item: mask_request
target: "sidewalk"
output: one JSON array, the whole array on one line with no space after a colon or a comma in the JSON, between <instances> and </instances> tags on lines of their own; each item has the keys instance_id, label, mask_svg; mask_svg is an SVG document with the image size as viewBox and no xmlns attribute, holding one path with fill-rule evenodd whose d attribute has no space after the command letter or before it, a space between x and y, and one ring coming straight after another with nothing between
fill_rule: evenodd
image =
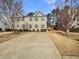
<instances>
[{"instance_id":1,"label":"sidewalk","mask_svg":"<svg viewBox=\"0 0 79 59\"><path fill-rule=\"evenodd\" d=\"M48 32L49 34L52 39L52 40L55 44L61 55L63 59L79 59L79 43L74 40L70 39L65 36L58 34L52 31L53 32Z\"/></svg>"}]
</instances>

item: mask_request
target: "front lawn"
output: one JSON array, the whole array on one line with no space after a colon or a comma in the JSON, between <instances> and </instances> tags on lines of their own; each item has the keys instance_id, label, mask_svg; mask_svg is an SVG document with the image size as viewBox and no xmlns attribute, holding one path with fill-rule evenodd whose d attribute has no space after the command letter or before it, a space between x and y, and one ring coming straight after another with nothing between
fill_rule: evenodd
<instances>
[{"instance_id":1,"label":"front lawn","mask_svg":"<svg viewBox=\"0 0 79 59\"><path fill-rule=\"evenodd\" d=\"M61 55L62 56L78 56L79 58L79 41L75 40L72 39L79 38L79 36L75 36L79 34L79 33L70 33L69 36L66 36L64 35L65 33L61 31L51 31L53 32L49 32L49 34L53 43L54 43ZM75 34L73 36L70 34ZM71 38L71 39L70 40L70 38Z\"/></svg>"},{"instance_id":2,"label":"front lawn","mask_svg":"<svg viewBox=\"0 0 79 59\"><path fill-rule=\"evenodd\" d=\"M6 34L0 35L0 43L2 43L6 41L10 40L19 36L26 34L28 32L21 32L16 34L14 33Z\"/></svg>"}]
</instances>

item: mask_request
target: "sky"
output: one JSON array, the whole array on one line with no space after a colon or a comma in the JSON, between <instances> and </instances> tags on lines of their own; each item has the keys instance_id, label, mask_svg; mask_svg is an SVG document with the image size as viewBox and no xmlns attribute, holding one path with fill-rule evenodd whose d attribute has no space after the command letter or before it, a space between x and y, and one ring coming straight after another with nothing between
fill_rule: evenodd
<instances>
[{"instance_id":1,"label":"sky","mask_svg":"<svg viewBox=\"0 0 79 59\"><path fill-rule=\"evenodd\" d=\"M23 4L23 10L25 15L30 12L33 12L40 11L45 14L49 14L47 13L51 12L52 9L53 11L54 7L55 9L60 0L22 0Z\"/></svg>"}]
</instances>

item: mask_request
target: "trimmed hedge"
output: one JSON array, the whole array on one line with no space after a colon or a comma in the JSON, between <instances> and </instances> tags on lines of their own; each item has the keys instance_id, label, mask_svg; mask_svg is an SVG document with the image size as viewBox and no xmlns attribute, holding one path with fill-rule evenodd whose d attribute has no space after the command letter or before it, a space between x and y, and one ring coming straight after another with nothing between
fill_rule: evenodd
<instances>
[{"instance_id":1,"label":"trimmed hedge","mask_svg":"<svg viewBox=\"0 0 79 59\"><path fill-rule=\"evenodd\" d=\"M79 32L79 28L73 28L69 30L71 31L69 32Z\"/></svg>"},{"instance_id":2,"label":"trimmed hedge","mask_svg":"<svg viewBox=\"0 0 79 59\"><path fill-rule=\"evenodd\" d=\"M42 32L46 32L46 29L41 29Z\"/></svg>"},{"instance_id":3,"label":"trimmed hedge","mask_svg":"<svg viewBox=\"0 0 79 59\"><path fill-rule=\"evenodd\" d=\"M17 31L24 32L28 32L28 30L26 29L20 29Z\"/></svg>"},{"instance_id":4,"label":"trimmed hedge","mask_svg":"<svg viewBox=\"0 0 79 59\"><path fill-rule=\"evenodd\" d=\"M4 31L14 31L11 29L7 29Z\"/></svg>"}]
</instances>

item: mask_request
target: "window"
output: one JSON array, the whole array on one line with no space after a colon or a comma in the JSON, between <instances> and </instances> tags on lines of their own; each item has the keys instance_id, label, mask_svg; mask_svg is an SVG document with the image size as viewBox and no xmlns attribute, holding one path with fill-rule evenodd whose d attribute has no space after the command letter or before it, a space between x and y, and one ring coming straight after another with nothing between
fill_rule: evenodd
<instances>
[{"instance_id":1,"label":"window","mask_svg":"<svg viewBox=\"0 0 79 59\"><path fill-rule=\"evenodd\" d=\"M32 28L32 25L29 25L29 28Z\"/></svg>"},{"instance_id":2,"label":"window","mask_svg":"<svg viewBox=\"0 0 79 59\"><path fill-rule=\"evenodd\" d=\"M41 27L44 28L45 26L43 23Z\"/></svg>"},{"instance_id":3,"label":"window","mask_svg":"<svg viewBox=\"0 0 79 59\"><path fill-rule=\"evenodd\" d=\"M38 25L35 25L35 28L38 28Z\"/></svg>"},{"instance_id":4,"label":"window","mask_svg":"<svg viewBox=\"0 0 79 59\"><path fill-rule=\"evenodd\" d=\"M79 25L78 23L77 25Z\"/></svg>"},{"instance_id":5,"label":"window","mask_svg":"<svg viewBox=\"0 0 79 59\"><path fill-rule=\"evenodd\" d=\"M44 18L41 18L42 21L44 21Z\"/></svg>"},{"instance_id":6,"label":"window","mask_svg":"<svg viewBox=\"0 0 79 59\"><path fill-rule=\"evenodd\" d=\"M38 19L39 18L35 17L35 21L38 21Z\"/></svg>"},{"instance_id":7,"label":"window","mask_svg":"<svg viewBox=\"0 0 79 59\"><path fill-rule=\"evenodd\" d=\"M75 16L73 20L74 22L75 20Z\"/></svg>"},{"instance_id":8,"label":"window","mask_svg":"<svg viewBox=\"0 0 79 59\"><path fill-rule=\"evenodd\" d=\"M30 16L30 21L32 21L32 18Z\"/></svg>"},{"instance_id":9,"label":"window","mask_svg":"<svg viewBox=\"0 0 79 59\"><path fill-rule=\"evenodd\" d=\"M22 26L23 30L25 27L24 23Z\"/></svg>"},{"instance_id":10,"label":"window","mask_svg":"<svg viewBox=\"0 0 79 59\"><path fill-rule=\"evenodd\" d=\"M19 17L18 19L17 17L17 21L20 21Z\"/></svg>"},{"instance_id":11,"label":"window","mask_svg":"<svg viewBox=\"0 0 79 59\"><path fill-rule=\"evenodd\" d=\"M20 28L20 25L17 25L17 28Z\"/></svg>"},{"instance_id":12,"label":"window","mask_svg":"<svg viewBox=\"0 0 79 59\"><path fill-rule=\"evenodd\" d=\"M76 20L79 21L79 19Z\"/></svg>"}]
</instances>

